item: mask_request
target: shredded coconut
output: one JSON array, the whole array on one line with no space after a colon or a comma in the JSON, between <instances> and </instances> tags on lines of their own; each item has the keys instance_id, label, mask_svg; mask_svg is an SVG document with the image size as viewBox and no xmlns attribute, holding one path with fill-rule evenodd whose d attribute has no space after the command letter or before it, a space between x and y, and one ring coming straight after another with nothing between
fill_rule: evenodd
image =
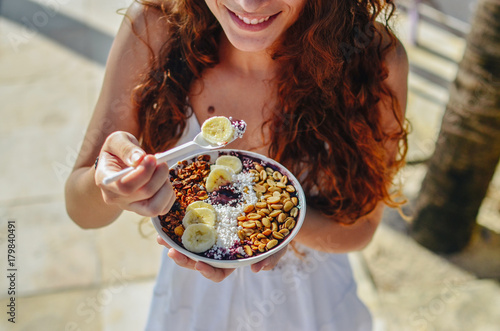
<instances>
[{"instance_id":1,"label":"shredded coconut","mask_svg":"<svg viewBox=\"0 0 500 331\"><path fill-rule=\"evenodd\" d=\"M247 205L256 203L258 199L253 188L253 174L246 172L247 173L242 172L233 176L233 180L231 185L231 189L241 194L240 201L234 206L215 204L209 201L213 206L217 214L217 219L214 227L217 234L217 240L215 245L210 250L210 255L213 254L215 259L222 259L225 255L233 253L243 253L241 248L234 250L232 249L239 240L238 231L240 228L238 225L237 217L244 214L243 210Z\"/></svg>"}]
</instances>

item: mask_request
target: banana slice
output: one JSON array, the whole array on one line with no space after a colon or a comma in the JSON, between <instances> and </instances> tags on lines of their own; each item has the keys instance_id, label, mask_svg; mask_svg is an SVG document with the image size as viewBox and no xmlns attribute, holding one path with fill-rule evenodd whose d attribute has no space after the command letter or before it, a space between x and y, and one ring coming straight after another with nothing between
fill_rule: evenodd
<instances>
[{"instance_id":1,"label":"banana slice","mask_svg":"<svg viewBox=\"0 0 500 331\"><path fill-rule=\"evenodd\" d=\"M203 208L207 208L215 212L215 208L210 204L202 201L196 201L194 202L193 202L186 207L186 213L194 209Z\"/></svg>"},{"instance_id":2,"label":"banana slice","mask_svg":"<svg viewBox=\"0 0 500 331\"><path fill-rule=\"evenodd\" d=\"M214 227L216 216L215 212L208 208L197 208L187 212L184 217L182 221L183 226L186 228L191 225L198 224L203 224Z\"/></svg>"},{"instance_id":3,"label":"banana slice","mask_svg":"<svg viewBox=\"0 0 500 331\"><path fill-rule=\"evenodd\" d=\"M221 116L215 116L217 117L212 117L206 120L201 127L201 131L204 139L210 143L216 145L224 145L233 139L234 135L234 129L231 122L227 117Z\"/></svg>"},{"instance_id":4,"label":"banana slice","mask_svg":"<svg viewBox=\"0 0 500 331\"><path fill-rule=\"evenodd\" d=\"M216 165L222 165L231 168L234 172L236 174L240 173L242 169L243 166L241 161L238 157L234 156L227 155L223 155L219 157L218 157L216 161Z\"/></svg>"},{"instance_id":5,"label":"banana slice","mask_svg":"<svg viewBox=\"0 0 500 331\"><path fill-rule=\"evenodd\" d=\"M231 183L234 172L229 168L225 166L219 166L215 165L211 170L206 180L206 188L207 192L212 192L219 187Z\"/></svg>"},{"instance_id":6,"label":"banana slice","mask_svg":"<svg viewBox=\"0 0 500 331\"><path fill-rule=\"evenodd\" d=\"M216 169L224 169L232 173L233 174L234 174L234 170L231 168L227 166L223 165L220 165L214 164L210 166L210 170L212 171Z\"/></svg>"},{"instance_id":7,"label":"banana slice","mask_svg":"<svg viewBox=\"0 0 500 331\"><path fill-rule=\"evenodd\" d=\"M196 253L200 253L204 252L208 250L215 244L216 240L216 232L214 228L205 224L194 224L187 227L184 232L181 239L183 244L186 249L192 252Z\"/></svg>"}]
</instances>

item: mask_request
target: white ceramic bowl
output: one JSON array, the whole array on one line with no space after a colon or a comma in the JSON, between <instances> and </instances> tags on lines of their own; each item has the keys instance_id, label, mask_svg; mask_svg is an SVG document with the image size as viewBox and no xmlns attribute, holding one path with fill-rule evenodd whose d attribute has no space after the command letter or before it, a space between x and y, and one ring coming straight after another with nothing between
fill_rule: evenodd
<instances>
[{"instance_id":1,"label":"white ceramic bowl","mask_svg":"<svg viewBox=\"0 0 500 331\"><path fill-rule=\"evenodd\" d=\"M209 155L211 158L210 163L215 163L215 161L220 155L224 155L235 152L242 156L247 156L254 159L262 161L279 169L282 174L287 176L289 183L295 187L299 202L297 207L299 208L299 214L296 219L296 225L287 237L275 247L268 251L251 257L233 260L218 260L206 257L189 251L178 244L163 231L159 217L152 218L153 225L161 237L172 247L195 261L201 261L218 268L235 268L253 264L266 258L276 253L287 245L295 237L302 225L306 214L306 202L304 193L298 180L283 166L279 163L271 159L260 154L241 150L235 150L226 149L222 150L217 150L207 151L190 156L184 159L190 164L198 155ZM177 167L177 165L173 165L171 169Z\"/></svg>"}]
</instances>

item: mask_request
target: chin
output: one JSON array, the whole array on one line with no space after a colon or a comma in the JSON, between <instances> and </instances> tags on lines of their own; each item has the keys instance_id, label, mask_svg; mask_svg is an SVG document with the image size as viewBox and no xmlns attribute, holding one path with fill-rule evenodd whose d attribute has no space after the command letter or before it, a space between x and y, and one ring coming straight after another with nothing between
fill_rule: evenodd
<instances>
[{"instance_id":1,"label":"chin","mask_svg":"<svg viewBox=\"0 0 500 331\"><path fill-rule=\"evenodd\" d=\"M246 52L260 52L264 51L268 49L272 46L272 43L268 41L257 40L253 39L253 40L245 38L228 38L232 46L241 51Z\"/></svg>"}]
</instances>

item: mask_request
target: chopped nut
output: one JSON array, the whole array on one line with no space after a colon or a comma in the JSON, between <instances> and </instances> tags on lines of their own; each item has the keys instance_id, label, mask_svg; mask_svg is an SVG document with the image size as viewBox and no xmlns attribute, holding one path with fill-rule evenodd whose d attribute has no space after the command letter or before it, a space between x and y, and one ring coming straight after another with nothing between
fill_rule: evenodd
<instances>
[{"instance_id":1,"label":"chopped nut","mask_svg":"<svg viewBox=\"0 0 500 331\"><path fill-rule=\"evenodd\" d=\"M261 208L259 209L265 208L267 207L267 203L263 202L258 202L255 204L257 208Z\"/></svg>"},{"instance_id":2,"label":"chopped nut","mask_svg":"<svg viewBox=\"0 0 500 331\"><path fill-rule=\"evenodd\" d=\"M174 230L174 232L176 235L181 237L183 235L184 231L184 227L181 225L177 226Z\"/></svg>"},{"instance_id":3,"label":"chopped nut","mask_svg":"<svg viewBox=\"0 0 500 331\"><path fill-rule=\"evenodd\" d=\"M241 226L247 229L251 229L256 227L256 223L251 221L246 221L241 224Z\"/></svg>"},{"instance_id":4,"label":"chopped nut","mask_svg":"<svg viewBox=\"0 0 500 331\"><path fill-rule=\"evenodd\" d=\"M287 212L291 210L291 209L295 207L294 206L293 202L289 201L288 201L284 204L283 209L286 213Z\"/></svg>"},{"instance_id":5,"label":"chopped nut","mask_svg":"<svg viewBox=\"0 0 500 331\"><path fill-rule=\"evenodd\" d=\"M276 171L274 171L272 177L273 175L273 179L276 179L274 180L279 181L283 176L280 172Z\"/></svg>"},{"instance_id":6,"label":"chopped nut","mask_svg":"<svg viewBox=\"0 0 500 331\"><path fill-rule=\"evenodd\" d=\"M282 210L283 208L283 204L271 204L270 207L275 210Z\"/></svg>"},{"instance_id":7,"label":"chopped nut","mask_svg":"<svg viewBox=\"0 0 500 331\"><path fill-rule=\"evenodd\" d=\"M267 189L263 186L259 184L257 184L253 185L253 187L254 191L262 193L266 192Z\"/></svg>"},{"instance_id":8,"label":"chopped nut","mask_svg":"<svg viewBox=\"0 0 500 331\"><path fill-rule=\"evenodd\" d=\"M292 218L288 218L286 222L285 223L286 228L290 230L292 230L295 226L296 223L294 219Z\"/></svg>"},{"instance_id":9,"label":"chopped nut","mask_svg":"<svg viewBox=\"0 0 500 331\"><path fill-rule=\"evenodd\" d=\"M249 256L252 256L253 255L253 251L251 247L247 245L245 245L244 248L245 253Z\"/></svg>"},{"instance_id":10,"label":"chopped nut","mask_svg":"<svg viewBox=\"0 0 500 331\"><path fill-rule=\"evenodd\" d=\"M261 170L259 174L260 180L262 181L266 181L267 179L267 173L263 170Z\"/></svg>"},{"instance_id":11,"label":"chopped nut","mask_svg":"<svg viewBox=\"0 0 500 331\"><path fill-rule=\"evenodd\" d=\"M267 203L272 204L278 203L280 201L280 197L274 196L271 197L267 199Z\"/></svg>"},{"instance_id":12,"label":"chopped nut","mask_svg":"<svg viewBox=\"0 0 500 331\"><path fill-rule=\"evenodd\" d=\"M266 236L267 236L271 235L273 231L271 229L267 229L263 231L262 234Z\"/></svg>"},{"instance_id":13,"label":"chopped nut","mask_svg":"<svg viewBox=\"0 0 500 331\"><path fill-rule=\"evenodd\" d=\"M275 218L275 217L279 216L282 212L281 210L273 210L273 211L269 213L269 217Z\"/></svg>"},{"instance_id":14,"label":"chopped nut","mask_svg":"<svg viewBox=\"0 0 500 331\"><path fill-rule=\"evenodd\" d=\"M271 240L266 244L266 248L269 249L273 248L274 247L278 244L278 240L274 239L272 240Z\"/></svg>"},{"instance_id":15,"label":"chopped nut","mask_svg":"<svg viewBox=\"0 0 500 331\"><path fill-rule=\"evenodd\" d=\"M287 236L290 232L287 228L284 228L279 231L282 235L283 233L283 236Z\"/></svg>"},{"instance_id":16,"label":"chopped nut","mask_svg":"<svg viewBox=\"0 0 500 331\"><path fill-rule=\"evenodd\" d=\"M253 229L249 228L246 228L242 230L244 232L245 236L249 237L251 235L254 233Z\"/></svg>"},{"instance_id":17,"label":"chopped nut","mask_svg":"<svg viewBox=\"0 0 500 331\"><path fill-rule=\"evenodd\" d=\"M286 188L286 184L285 184L280 181L281 182L277 182L276 185L277 188L284 189Z\"/></svg>"},{"instance_id":18,"label":"chopped nut","mask_svg":"<svg viewBox=\"0 0 500 331\"><path fill-rule=\"evenodd\" d=\"M272 234L272 236L276 239L280 240L284 238L283 234L279 232L274 231Z\"/></svg>"},{"instance_id":19,"label":"chopped nut","mask_svg":"<svg viewBox=\"0 0 500 331\"><path fill-rule=\"evenodd\" d=\"M258 220L262 218L262 215L261 215L257 213L249 213L251 214L246 215L247 219L252 220Z\"/></svg>"},{"instance_id":20,"label":"chopped nut","mask_svg":"<svg viewBox=\"0 0 500 331\"><path fill-rule=\"evenodd\" d=\"M254 205L247 205L243 210L244 213L249 213L253 211L254 209Z\"/></svg>"}]
</instances>

